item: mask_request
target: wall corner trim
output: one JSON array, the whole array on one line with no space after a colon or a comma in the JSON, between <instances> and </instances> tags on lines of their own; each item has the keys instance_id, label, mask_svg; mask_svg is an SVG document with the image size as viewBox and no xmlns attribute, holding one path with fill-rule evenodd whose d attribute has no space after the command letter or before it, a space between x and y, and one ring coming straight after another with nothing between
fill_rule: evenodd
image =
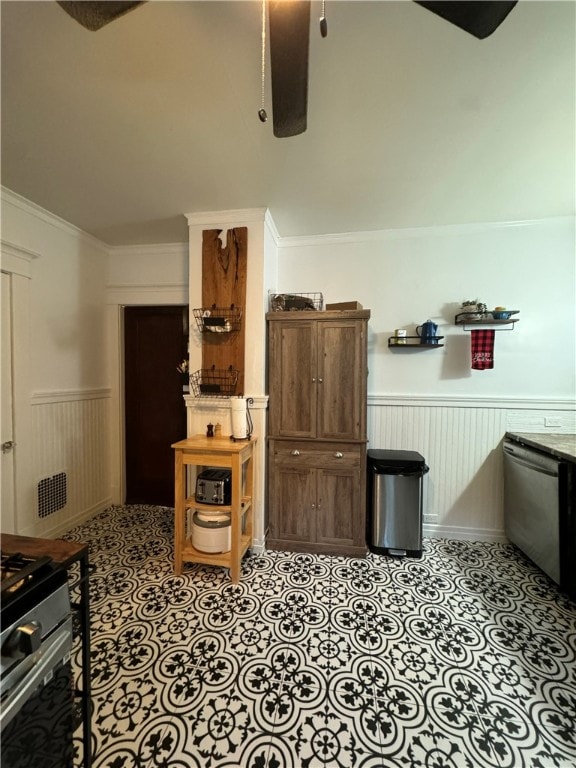
<instances>
[{"instance_id":1,"label":"wall corner trim","mask_svg":"<svg viewBox=\"0 0 576 768\"><path fill-rule=\"evenodd\" d=\"M546 398L499 397L465 396L414 395L398 394L368 394L368 406L388 406L474 408L559 410L576 411L576 404L573 399L565 398L550 399Z\"/></svg>"},{"instance_id":2,"label":"wall corner trim","mask_svg":"<svg viewBox=\"0 0 576 768\"><path fill-rule=\"evenodd\" d=\"M30 404L34 406L58 403L82 401L100 399L110 399L111 395L111 388L98 388L96 389L58 390L50 391L40 391L32 393L30 400Z\"/></svg>"}]
</instances>

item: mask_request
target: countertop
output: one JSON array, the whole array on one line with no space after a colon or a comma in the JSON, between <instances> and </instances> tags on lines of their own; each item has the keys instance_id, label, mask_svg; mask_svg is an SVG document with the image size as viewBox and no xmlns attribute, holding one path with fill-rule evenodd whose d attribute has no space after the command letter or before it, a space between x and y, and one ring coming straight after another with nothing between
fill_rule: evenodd
<instances>
[{"instance_id":1,"label":"countertop","mask_svg":"<svg viewBox=\"0 0 576 768\"><path fill-rule=\"evenodd\" d=\"M88 544L56 539L46 539L2 533L0 539L2 552L9 553L14 553L18 552L27 557L33 557L50 556L58 566L68 568L72 563L88 557Z\"/></svg>"},{"instance_id":2,"label":"countertop","mask_svg":"<svg viewBox=\"0 0 576 768\"><path fill-rule=\"evenodd\" d=\"M522 443L540 450L559 458L576 463L576 434L571 434L559 433L555 434L547 433L529 433L507 432L506 437L520 443Z\"/></svg>"}]
</instances>

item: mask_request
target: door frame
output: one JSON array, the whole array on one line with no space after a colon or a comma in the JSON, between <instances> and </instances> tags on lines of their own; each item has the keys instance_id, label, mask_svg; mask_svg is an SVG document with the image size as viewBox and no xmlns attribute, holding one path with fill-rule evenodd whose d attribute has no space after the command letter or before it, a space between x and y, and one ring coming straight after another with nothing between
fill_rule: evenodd
<instances>
[{"instance_id":1,"label":"door frame","mask_svg":"<svg viewBox=\"0 0 576 768\"><path fill-rule=\"evenodd\" d=\"M189 305L188 284L164 286L121 286L109 288L107 299L108 346L110 357L109 362L111 374L110 461L110 491L113 504L124 504L126 491L125 434L124 361L124 308L131 306Z\"/></svg>"},{"instance_id":2,"label":"door frame","mask_svg":"<svg viewBox=\"0 0 576 768\"><path fill-rule=\"evenodd\" d=\"M1 366L2 381L1 386L1 428L0 439L2 443L2 449L0 479L1 483L0 515L0 530L7 533L16 534L15 495L14 453L14 448L9 448L4 452L4 441L14 442L13 372L12 293L12 274L3 270L0 273L2 280L2 295L0 300L2 337L1 346L2 359Z\"/></svg>"}]
</instances>

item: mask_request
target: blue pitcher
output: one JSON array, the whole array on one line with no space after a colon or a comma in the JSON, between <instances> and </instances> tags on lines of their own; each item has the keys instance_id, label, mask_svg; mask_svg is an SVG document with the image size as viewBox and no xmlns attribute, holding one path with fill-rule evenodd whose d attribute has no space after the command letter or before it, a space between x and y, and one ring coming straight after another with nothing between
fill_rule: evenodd
<instances>
[{"instance_id":1,"label":"blue pitcher","mask_svg":"<svg viewBox=\"0 0 576 768\"><path fill-rule=\"evenodd\" d=\"M438 344L437 333L438 325L428 319L426 322L416 327L416 332L420 339L420 344Z\"/></svg>"}]
</instances>

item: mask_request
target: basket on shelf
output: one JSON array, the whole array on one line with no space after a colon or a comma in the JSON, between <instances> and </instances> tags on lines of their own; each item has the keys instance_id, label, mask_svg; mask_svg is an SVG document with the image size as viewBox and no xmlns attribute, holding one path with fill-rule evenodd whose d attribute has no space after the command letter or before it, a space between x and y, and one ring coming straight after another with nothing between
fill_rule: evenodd
<instances>
[{"instance_id":1,"label":"basket on shelf","mask_svg":"<svg viewBox=\"0 0 576 768\"><path fill-rule=\"evenodd\" d=\"M190 380L191 394L196 397L229 397L234 395L235 393L239 372L231 367L227 369L216 369L214 366L209 369L201 369L191 373Z\"/></svg>"},{"instance_id":2,"label":"basket on shelf","mask_svg":"<svg viewBox=\"0 0 576 768\"><path fill-rule=\"evenodd\" d=\"M323 294L318 292L314 293L281 293L269 292L269 311L321 311L323 308Z\"/></svg>"},{"instance_id":3,"label":"basket on shelf","mask_svg":"<svg viewBox=\"0 0 576 768\"><path fill-rule=\"evenodd\" d=\"M193 309L193 315L195 319L198 330L202 333L231 333L239 330L242 318L242 309L232 305L228 308L220 307L214 305L210 308L199 308Z\"/></svg>"}]
</instances>

